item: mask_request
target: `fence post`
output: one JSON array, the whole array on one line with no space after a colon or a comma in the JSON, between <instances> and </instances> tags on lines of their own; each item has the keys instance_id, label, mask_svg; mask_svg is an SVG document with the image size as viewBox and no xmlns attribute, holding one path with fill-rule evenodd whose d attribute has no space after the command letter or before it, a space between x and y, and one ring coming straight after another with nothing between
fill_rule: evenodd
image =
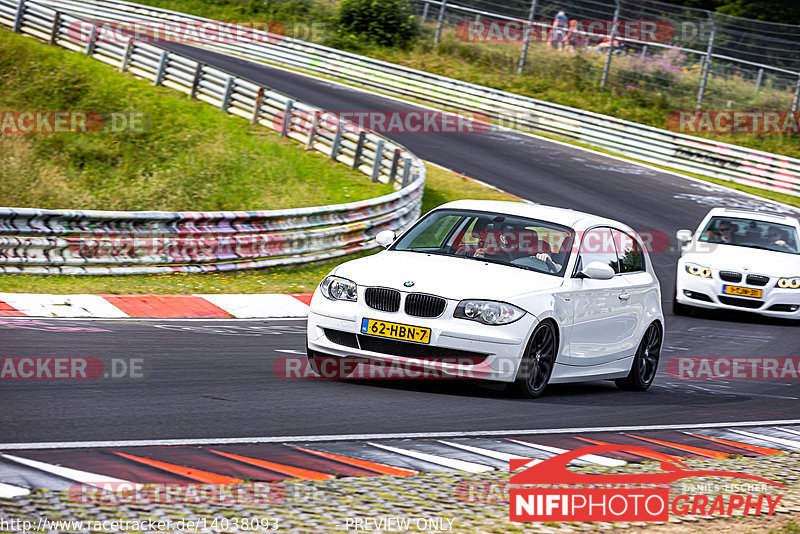
<instances>
[{"instance_id":1,"label":"fence post","mask_svg":"<svg viewBox=\"0 0 800 534\"><path fill-rule=\"evenodd\" d=\"M265 89L266 88L260 87L257 93L254 105L253 112L251 119L251 124L253 125L257 124L260 116L261 107L263 102Z\"/></svg>"},{"instance_id":2,"label":"fence post","mask_svg":"<svg viewBox=\"0 0 800 534\"><path fill-rule=\"evenodd\" d=\"M25 0L19 0L19 4L18 4L15 18L13 28L13 32L20 33L24 15L26 7L25 4Z\"/></svg>"},{"instance_id":3,"label":"fence post","mask_svg":"<svg viewBox=\"0 0 800 534\"><path fill-rule=\"evenodd\" d=\"M288 134L291 122L291 118L294 102L292 99L289 99L286 104L284 111L283 121L282 122L280 136L284 138Z\"/></svg>"},{"instance_id":4,"label":"fence post","mask_svg":"<svg viewBox=\"0 0 800 534\"><path fill-rule=\"evenodd\" d=\"M382 165L383 154L384 150L385 142L384 140L379 140L376 148L375 159L373 166L371 178L372 182L377 182L380 172Z\"/></svg>"},{"instance_id":5,"label":"fence post","mask_svg":"<svg viewBox=\"0 0 800 534\"><path fill-rule=\"evenodd\" d=\"M441 0L440 9L438 15L436 32L434 38L434 47L437 46L440 39L443 23L447 2L447 0Z\"/></svg>"},{"instance_id":6,"label":"fence post","mask_svg":"<svg viewBox=\"0 0 800 534\"><path fill-rule=\"evenodd\" d=\"M399 163L401 151L399 148L396 148L394 152L388 183L392 184L396 175Z\"/></svg>"},{"instance_id":7,"label":"fence post","mask_svg":"<svg viewBox=\"0 0 800 534\"><path fill-rule=\"evenodd\" d=\"M711 34L709 38L701 80L701 84L698 92L698 96L696 105L696 109L700 110L706 91L708 74L710 69L711 58L716 30L715 21L713 15L713 13L709 12L709 16L711 23Z\"/></svg>"},{"instance_id":8,"label":"fence post","mask_svg":"<svg viewBox=\"0 0 800 534\"><path fill-rule=\"evenodd\" d=\"M644 44L642 49L641 58L645 58L646 56L647 51L648 47L647 44Z\"/></svg>"},{"instance_id":9,"label":"fence post","mask_svg":"<svg viewBox=\"0 0 800 534\"><path fill-rule=\"evenodd\" d=\"M235 80L233 76L229 76L225 85L222 99L220 107L221 111L226 112L229 105L232 92Z\"/></svg>"},{"instance_id":10,"label":"fence post","mask_svg":"<svg viewBox=\"0 0 800 534\"><path fill-rule=\"evenodd\" d=\"M791 110L794 113L798 111L798 107L800 103L800 73L799 73L793 102Z\"/></svg>"},{"instance_id":11,"label":"fence post","mask_svg":"<svg viewBox=\"0 0 800 534\"><path fill-rule=\"evenodd\" d=\"M764 71L763 68L759 68L757 76L755 90L755 94L759 94L763 79L763 75Z\"/></svg>"},{"instance_id":12,"label":"fence post","mask_svg":"<svg viewBox=\"0 0 800 534\"><path fill-rule=\"evenodd\" d=\"M404 188L408 185L411 167L411 158L404 158L403 163L403 171L402 178L401 187Z\"/></svg>"},{"instance_id":13,"label":"fence post","mask_svg":"<svg viewBox=\"0 0 800 534\"><path fill-rule=\"evenodd\" d=\"M96 43L96 39L97 25L93 24L92 25L88 40L85 50L85 55L89 56L93 53Z\"/></svg>"},{"instance_id":14,"label":"fence post","mask_svg":"<svg viewBox=\"0 0 800 534\"><path fill-rule=\"evenodd\" d=\"M317 132L319 121L319 112L314 110L311 127L306 145L306 150L311 150L313 147L313 142Z\"/></svg>"},{"instance_id":15,"label":"fence post","mask_svg":"<svg viewBox=\"0 0 800 534\"><path fill-rule=\"evenodd\" d=\"M337 128L333 143L331 149L330 158L335 160L337 158L342 137L343 133L342 120L338 119Z\"/></svg>"},{"instance_id":16,"label":"fence post","mask_svg":"<svg viewBox=\"0 0 800 534\"><path fill-rule=\"evenodd\" d=\"M192 85L190 93L190 99L194 99L196 96L200 81L202 73L202 69L203 65L202 63L198 63L195 70L193 77Z\"/></svg>"},{"instance_id":17,"label":"fence post","mask_svg":"<svg viewBox=\"0 0 800 534\"><path fill-rule=\"evenodd\" d=\"M158 86L162 84L165 69L167 64L168 57L168 53L166 50L162 52L158 67L156 73L154 82L154 86Z\"/></svg>"},{"instance_id":18,"label":"fence post","mask_svg":"<svg viewBox=\"0 0 800 534\"><path fill-rule=\"evenodd\" d=\"M121 60L119 72L123 73L127 71L132 51L134 45L134 41L130 39L127 43L124 50L122 60Z\"/></svg>"},{"instance_id":19,"label":"fence post","mask_svg":"<svg viewBox=\"0 0 800 534\"><path fill-rule=\"evenodd\" d=\"M615 0L615 9L613 17L612 26L608 36L609 42L608 41L609 47L601 79L600 88L604 87L607 81L610 69L614 47L614 36L618 33L617 29L620 12L620 4L619 0Z\"/></svg>"},{"instance_id":20,"label":"fence post","mask_svg":"<svg viewBox=\"0 0 800 534\"><path fill-rule=\"evenodd\" d=\"M525 27L523 35L524 42L523 45L523 49L519 61L517 72L517 74L521 74L525 64L528 52L530 41L530 29L532 25L535 14L536 4L536 0L531 0L531 4L528 17L528 22Z\"/></svg>"},{"instance_id":21,"label":"fence post","mask_svg":"<svg viewBox=\"0 0 800 534\"><path fill-rule=\"evenodd\" d=\"M59 29L60 29L61 15L59 11L55 11L53 22L51 29L49 40L49 45L55 45L57 41Z\"/></svg>"},{"instance_id":22,"label":"fence post","mask_svg":"<svg viewBox=\"0 0 800 534\"><path fill-rule=\"evenodd\" d=\"M357 169L359 165L362 154L365 141L366 132L362 130L359 134L358 142L356 147L352 169Z\"/></svg>"},{"instance_id":23,"label":"fence post","mask_svg":"<svg viewBox=\"0 0 800 534\"><path fill-rule=\"evenodd\" d=\"M429 3L426 1L424 1L423 11L422 15L421 24L425 25L428 14L429 8Z\"/></svg>"}]
</instances>

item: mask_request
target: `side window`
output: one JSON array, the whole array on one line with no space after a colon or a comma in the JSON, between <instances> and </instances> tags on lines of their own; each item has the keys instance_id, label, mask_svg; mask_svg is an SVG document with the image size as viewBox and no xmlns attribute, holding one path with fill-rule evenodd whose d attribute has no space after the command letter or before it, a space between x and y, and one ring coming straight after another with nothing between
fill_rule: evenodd
<instances>
[{"instance_id":1,"label":"side window","mask_svg":"<svg viewBox=\"0 0 800 534\"><path fill-rule=\"evenodd\" d=\"M612 229L615 244L619 254L620 273L640 272L644 270L643 263L643 256L641 248L637 240L632 236L625 232L616 229Z\"/></svg>"},{"instance_id":2,"label":"side window","mask_svg":"<svg viewBox=\"0 0 800 534\"><path fill-rule=\"evenodd\" d=\"M589 263L596 262L600 262L611 266L615 273L619 273L618 257L613 235L611 229L606 227L595 228L584 233L581 245L578 269L584 269Z\"/></svg>"}]
</instances>

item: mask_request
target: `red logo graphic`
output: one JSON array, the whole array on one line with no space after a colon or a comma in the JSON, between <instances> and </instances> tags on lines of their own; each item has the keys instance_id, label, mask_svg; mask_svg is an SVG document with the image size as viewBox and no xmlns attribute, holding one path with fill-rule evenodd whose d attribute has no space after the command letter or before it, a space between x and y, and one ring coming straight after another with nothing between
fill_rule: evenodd
<instances>
[{"instance_id":1,"label":"red logo graphic","mask_svg":"<svg viewBox=\"0 0 800 534\"><path fill-rule=\"evenodd\" d=\"M766 513L772 514L783 495L761 495L755 500L752 495L719 495L711 502L706 495L679 495L670 504L668 488L510 488L510 521L536 522L541 521L668 521L670 509L677 515L692 513L727 515L740 510L747 514L752 510L757 514L761 513L762 505L766 503ZM665 485L689 477L724 477L753 480L767 486L786 487L781 484L759 476L734 471L716 470L694 470L677 460L663 461L660 466L663 472L634 474L589 474L570 471L566 467L570 461L585 455L613 452L627 452L650 457L657 453L644 447L609 444L584 447L563 453L538 463L510 477L510 484L562 485L615 484ZM515 459L510 461L511 471L534 461L529 459Z\"/></svg>"}]
</instances>

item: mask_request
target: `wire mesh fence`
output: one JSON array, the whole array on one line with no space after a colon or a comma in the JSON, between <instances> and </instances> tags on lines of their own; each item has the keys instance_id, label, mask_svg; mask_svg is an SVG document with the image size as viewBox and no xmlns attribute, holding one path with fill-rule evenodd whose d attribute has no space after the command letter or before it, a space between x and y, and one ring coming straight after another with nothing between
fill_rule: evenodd
<instances>
[{"instance_id":1,"label":"wire mesh fence","mask_svg":"<svg viewBox=\"0 0 800 534\"><path fill-rule=\"evenodd\" d=\"M492 46L516 60L507 62L520 73L535 70L535 62L551 51L585 57L583 77L602 86L624 92L639 91L663 92L686 109L776 109L797 111L800 98L800 26L752 20L649 0L457 0L417 0L417 13L424 26L432 29L434 43L440 45L444 39L457 39L476 46Z\"/></svg>"}]
</instances>

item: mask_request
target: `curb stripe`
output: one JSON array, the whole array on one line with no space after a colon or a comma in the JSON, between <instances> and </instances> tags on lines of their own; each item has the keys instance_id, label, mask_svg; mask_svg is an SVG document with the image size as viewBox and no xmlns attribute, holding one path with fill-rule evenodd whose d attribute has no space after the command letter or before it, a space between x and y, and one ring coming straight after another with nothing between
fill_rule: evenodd
<instances>
[{"instance_id":1,"label":"curb stripe","mask_svg":"<svg viewBox=\"0 0 800 534\"><path fill-rule=\"evenodd\" d=\"M708 440L730 446L740 448L765 455L785 454L787 452L779 449L769 448L721 438L701 435L688 432L683 432L686 434L695 437Z\"/></svg>"},{"instance_id":2,"label":"curb stripe","mask_svg":"<svg viewBox=\"0 0 800 534\"><path fill-rule=\"evenodd\" d=\"M382 475L403 476L411 476L419 474L418 471L360 459L343 456L337 454L309 449L293 445L290 446L305 453L313 454L331 460L337 461L341 463L370 470Z\"/></svg>"},{"instance_id":3,"label":"curb stripe","mask_svg":"<svg viewBox=\"0 0 800 534\"><path fill-rule=\"evenodd\" d=\"M429 454L411 450L397 448L376 443L368 442L369 445L396 453L397 454L414 458L445 467L471 473L481 473L495 470L493 467L481 464Z\"/></svg>"},{"instance_id":4,"label":"curb stripe","mask_svg":"<svg viewBox=\"0 0 800 534\"><path fill-rule=\"evenodd\" d=\"M115 454L130 460L143 464L204 483L218 485L227 485L240 484L244 480L236 478L191 468L147 458L132 455L116 451L113 451Z\"/></svg>"},{"instance_id":5,"label":"curb stripe","mask_svg":"<svg viewBox=\"0 0 800 534\"><path fill-rule=\"evenodd\" d=\"M132 317L181 318L231 318L230 314L203 298L190 295L101 295L104 299Z\"/></svg>"},{"instance_id":6,"label":"curb stripe","mask_svg":"<svg viewBox=\"0 0 800 534\"><path fill-rule=\"evenodd\" d=\"M621 467L628 464L624 461L592 454L586 454L572 461L588 464L593 464L608 467ZM568 451L560 448L509 438L505 438L511 441L521 445L541 450L555 454L560 454Z\"/></svg>"},{"instance_id":7,"label":"curb stripe","mask_svg":"<svg viewBox=\"0 0 800 534\"><path fill-rule=\"evenodd\" d=\"M308 306L310 306L311 301L313 294L314 293L293 293L295 294L291 294L291 296Z\"/></svg>"},{"instance_id":8,"label":"curb stripe","mask_svg":"<svg viewBox=\"0 0 800 534\"><path fill-rule=\"evenodd\" d=\"M26 315L0 299L0 317L5 316L26 316Z\"/></svg>"},{"instance_id":9,"label":"curb stripe","mask_svg":"<svg viewBox=\"0 0 800 534\"><path fill-rule=\"evenodd\" d=\"M140 485L126 480L121 479L70 468L55 465L35 460L4 454L0 454L0 456L11 461L21 464L55 475L91 486L102 487L97 484L114 483L126 483L140 488Z\"/></svg>"},{"instance_id":10,"label":"curb stripe","mask_svg":"<svg viewBox=\"0 0 800 534\"><path fill-rule=\"evenodd\" d=\"M723 459L729 458L729 454L723 452L687 445L680 444L649 438L638 436L631 434L624 434L627 436L649 442L680 450L708 458Z\"/></svg>"},{"instance_id":11,"label":"curb stripe","mask_svg":"<svg viewBox=\"0 0 800 534\"><path fill-rule=\"evenodd\" d=\"M242 456L212 449L206 449L210 452L245 463L290 476L296 478L307 480L329 480L335 478L335 475L319 472L297 467L274 463L269 461Z\"/></svg>"},{"instance_id":12,"label":"curb stripe","mask_svg":"<svg viewBox=\"0 0 800 534\"><path fill-rule=\"evenodd\" d=\"M654 451L650 454L642 452L630 452L626 451L625 453L650 459L660 461L681 461L680 457ZM613 443L575 436L572 436L576 439L598 445L612 445Z\"/></svg>"}]
</instances>

